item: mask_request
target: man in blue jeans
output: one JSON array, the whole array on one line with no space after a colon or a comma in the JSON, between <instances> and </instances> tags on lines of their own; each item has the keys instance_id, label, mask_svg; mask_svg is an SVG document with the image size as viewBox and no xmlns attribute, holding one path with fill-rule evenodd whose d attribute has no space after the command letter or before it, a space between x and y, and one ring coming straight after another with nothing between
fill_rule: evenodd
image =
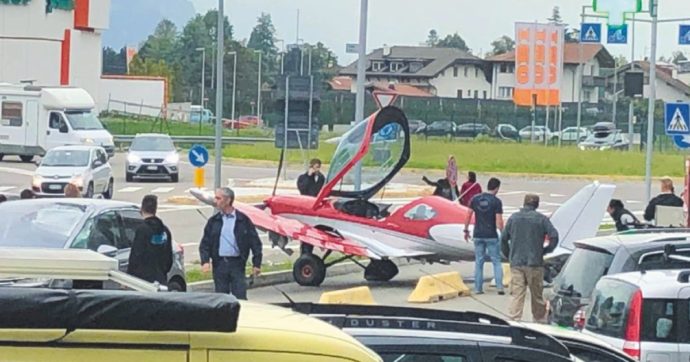
<instances>
[{"instance_id":1,"label":"man in blue jeans","mask_svg":"<svg viewBox=\"0 0 690 362\"><path fill-rule=\"evenodd\" d=\"M503 273L501 262L500 244L497 230L504 230L503 216L502 201L496 197L500 187L500 181L496 178L491 178L488 183L487 188L487 192L476 195L471 201L469 206L470 210L465 224L464 235L466 241L469 242L470 237L469 232L469 225L473 215L475 215L475 220L473 232L473 239L475 247L475 294L483 294L483 283L484 279L483 274L484 263L487 252L493 264L497 290L499 295L504 295L503 284Z\"/></svg>"}]
</instances>

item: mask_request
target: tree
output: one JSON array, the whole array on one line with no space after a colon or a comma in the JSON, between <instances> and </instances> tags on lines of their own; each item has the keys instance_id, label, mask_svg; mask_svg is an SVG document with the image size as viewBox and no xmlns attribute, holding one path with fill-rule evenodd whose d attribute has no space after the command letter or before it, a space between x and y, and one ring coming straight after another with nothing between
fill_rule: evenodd
<instances>
[{"instance_id":1,"label":"tree","mask_svg":"<svg viewBox=\"0 0 690 362\"><path fill-rule=\"evenodd\" d=\"M682 62L687 61L688 59L684 54L683 52L679 51L675 51L672 56L672 63L677 65Z\"/></svg>"},{"instance_id":2,"label":"tree","mask_svg":"<svg viewBox=\"0 0 690 362\"><path fill-rule=\"evenodd\" d=\"M426 43L429 46L434 47L438 44L440 39L439 38L438 32L434 29L431 29L429 32L428 37Z\"/></svg>"},{"instance_id":3,"label":"tree","mask_svg":"<svg viewBox=\"0 0 690 362\"><path fill-rule=\"evenodd\" d=\"M172 100L175 80L175 71L163 60L145 59L138 54L133 57L129 67L129 75L154 76L163 77L167 79L168 83L168 89L169 101Z\"/></svg>"},{"instance_id":4,"label":"tree","mask_svg":"<svg viewBox=\"0 0 690 362\"><path fill-rule=\"evenodd\" d=\"M626 57L622 55L618 55L620 56L615 57L615 66L619 68L628 64L628 61Z\"/></svg>"},{"instance_id":5,"label":"tree","mask_svg":"<svg viewBox=\"0 0 690 362\"><path fill-rule=\"evenodd\" d=\"M546 19L549 21L549 22L555 24L559 25L563 25L564 24L562 18L560 14L560 8L559 6L555 6L552 10L552 16Z\"/></svg>"},{"instance_id":6,"label":"tree","mask_svg":"<svg viewBox=\"0 0 690 362\"><path fill-rule=\"evenodd\" d=\"M113 49L109 47L103 48L103 58L102 63L103 61L102 73L106 75L123 75L127 74L126 53L126 48L122 48L118 53Z\"/></svg>"},{"instance_id":7,"label":"tree","mask_svg":"<svg viewBox=\"0 0 690 362\"><path fill-rule=\"evenodd\" d=\"M277 62L278 58L278 49L275 44L276 39L275 36L276 30L272 22L271 16L268 14L262 13L258 19L257 24L252 31L247 47L252 49L261 51L262 55L262 59L263 73L271 75L276 75L279 71Z\"/></svg>"},{"instance_id":8,"label":"tree","mask_svg":"<svg viewBox=\"0 0 690 362\"><path fill-rule=\"evenodd\" d=\"M178 48L178 31L176 25L172 22L164 18L157 26L153 34L150 35L139 51L139 55L144 59L163 60L168 64L172 64L175 62L175 58Z\"/></svg>"},{"instance_id":9,"label":"tree","mask_svg":"<svg viewBox=\"0 0 690 362\"><path fill-rule=\"evenodd\" d=\"M437 47L446 48L454 48L462 50L468 52L472 51L467 47L466 43L462 37L457 33L452 34L454 35L448 35L443 39L438 42Z\"/></svg>"},{"instance_id":10,"label":"tree","mask_svg":"<svg viewBox=\"0 0 690 362\"><path fill-rule=\"evenodd\" d=\"M498 55L506 53L515 50L515 43L513 39L507 35L503 35L503 36L497 39L490 44L493 48L491 55Z\"/></svg>"}]
</instances>

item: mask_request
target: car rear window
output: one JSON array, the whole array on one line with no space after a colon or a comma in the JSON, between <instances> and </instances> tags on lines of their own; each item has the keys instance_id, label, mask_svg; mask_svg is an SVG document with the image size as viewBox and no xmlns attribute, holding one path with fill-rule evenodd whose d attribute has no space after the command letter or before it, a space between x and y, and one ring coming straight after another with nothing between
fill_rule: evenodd
<instances>
[{"instance_id":1,"label":"car rear window","mask_svg":"<svg viewBox=\"0 0 690 362\"><path fill-rule=\"evenodd\" d=\"M606 275L613 259L613 255L603 250L599 250L577 247L566 264L563 269L554 282L556 292L566 292L570 295L572 291L572 296L577 297L585 298L589 297L597 282L602 276Z\"/></svg>"},{"instance_id":2,"label":"car rear window","mask_svg":"<svg viewBox=\"0 0 690 362\"><path fill-rule=\"evenodd\" d=\"M643 341L657 342L678 343L678 338L677 325L681 318L676 318L676 303L674 300L662 299L644 299L642 311L643 315L641 328Z\"/></svg>"},{"instance_id":3,"label":"car rear window","mask_svg":"<svg viewBox=\"0 0 690 362\"><path fill-rule=\"evenodd\" d=\"M664 270L681 269L690 267L690 263L673 259L667 261L664 259L663 252L659 252L651 253L640 257L639 269L644 270ZM687 257L690 257L690 248L677 249L676 255Z\"/></svg>"},{"instance_id":4,"label":"car rear window","mask_svg":"<svg viewBox=\"0 0 690 362\"><path fill-rule=\"evenodd\" d=\"M629 305L633 294L637 291L637 287L621 281L605 279L598 282L593 292L590 306L587 314L586 329L595 333L616 338L623 338L625 330L625 323L627 319Z\"/></svg>"}]
</instances>

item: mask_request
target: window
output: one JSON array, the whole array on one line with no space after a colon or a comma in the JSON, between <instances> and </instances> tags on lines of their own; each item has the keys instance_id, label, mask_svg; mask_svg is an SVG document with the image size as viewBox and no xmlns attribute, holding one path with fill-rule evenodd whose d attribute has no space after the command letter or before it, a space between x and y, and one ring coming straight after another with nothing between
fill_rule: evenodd
<instances>
[{"instance_id":1,"label":"window","mask_svg":"<svg viewBox=\"0 0 690 362\"><path fill-rule=\"evenodd\" d=\"M405 214L405 218L412 220L420 221L424 221L433 219L437 214L435 210L429 206L424 204L421 204L411 209Z\"/></svg>"},{"instance_id":2,"label":"window","mask_svg":"<svg viewBox=\"0 0 690 362\"><path fill-rule=\"evenodd\" d=\"M630 284L614 280L605 280L600 281L597 285L591 299L592 303L587 314L586 326L587 330L599 334L616 338L623 338L625 332L628 308L633 295L638 289ZM595 265L592 260L589 265Z\"/></svg>"},{"instance_id":3,"label":"window","mask_svg":"<svg viewBox=\"0 0 690 362\"><path fill-rule=\"evenodd\" d=\"M131 247L133 243L136 231L138 227L144 224L144 221L139 211L137 210L124 210L120 212L123 222L123 246L127 248Z\"/></svg>"},{"instance_id":4,"label":"window","mask_svg":"<svg viewBox=\"0 0 690 362\"><path fill-rule=\"evenodd\" d=\"M470 67L465 66L464 69L464 77L468 77L468 68Z\"/></svg>"},{"instance_id":5,"label":"window","mask_svg":"<svg viewBox=\"0 0 690 362\"><path fill-rule=\"evenodd\" d=\"M475 67L475 78L478 78L479 76L479 68L477 67Z\"/></svg>"},{"instance_id":6,"label":"window","mask_svg":"<svg viewBox=\"0 0 690 362\"><path fill-rule=\"evenodd\" d=\"M463 90L459 89L458 91L457 89L457 98L462 99L463 97Z\"/></svg>"},{"instance_id":7,"label":"window","mask_svg":"<svg viewBox=\"0 0 690 362\"><path fill-rule=\"evenodd\" d=\"M675 260L664 261L663 252L657 252L645 254L640 257L639 268L646 270L666 270L688 268L690 265L686 262ZM690 249L679 249L676 253L677 255L686 257L690 257Z\"/></svg>"},{"instance_id":8,"label":"window","mask_svg":"<svg viewBox=\"0 0 690 362\"><path fill-rule=\"evenodd\" d=\"M591 95L591 91L587 90L585 90L583 95L584 99L586 102L590 102Z\"/></svg>"},{"instance_id":9,"label":"window","mask_svg":"<svg viewBox=\"0 0 690 362\"><path fill-rule=\"evenodd\" d=\"M458 77L458 67L456 66L454 66L454 77Z\"/></svg>"},{"instance_id":10,"label":"window","mask_svg":"<svg viewBox=\"0 0 690 362\"><path fill-rule=\"evenodd\" d=\"M385 67L383 62L379 61L374 61L376 62L372 62L372 71L375 72L381 72Z\"/></svg>"},{"instance_id":11,"label":"window","mask_svg":"<svg viewBox=\"0 0 690 362\"><path fill-rule=\"evenodd\" d=\"M558 276L554 282L554 292L572 292L572 296L585 298L590 296L597 280L607 273L609 267L614 256L608 253L577 247L574 251Z\"/></svg>"},{"instance_id":12,"label":"window","mask_svg":"<svg viewBox=\"0 0 690 362\"><path fill-rule=\"evenodd\" d=\"M391 72L398 72L404 68L404 64L401 62L392 62L390 68L391 68Z\"/></svg>"},{"instance_id":13,"label":"window","mask_svg":"<svg viewBox=\"0 0 690 362\"><path fill-rule=\"evenodd\" d=\"M487 91L483 91L483 98L486 99L487 99Z\"/></svg>"},{"instance_id":14,"label":"window","mask_svg":"<svg viewBox=\"0 0 690 362\"><path fill-rule=\"evenodd\" d=\"M423 68L423 64L419 62L412 62L410 65L410 72L415 73L419 71Z\"/></svg>"},{"instance_id":15,"label":"window","mask_svg":"<svg viewBox=\"0 0 690 362\"><path fill-rule=\"evenodd\" d=\"M21 127L23 118L22 115L22 103L18 102L3 102L1 112L0 118L2 126Z\"/></svg>"},{"instance_id":16,"label":"window","mask_svg":"<svg viewBox=\"0 0 690 362\"><path fill-rule=\"evenodd\" d=\"M389 352L379 354L384 362L419 362L423 361L428 362L467 362L468 360L466 357L458 355L453 355L426 353L411 353Z\"/></svg>"},{"instance_id":17,"label":"window","mask_svg":"<svg viewBox=\"0 0 690 362\"><path fill-rule=\"evenodd\" d=\"M65 122L61 114L54 112L52 112L49 117L49 128L59 130L64 123L65 125Z\"/></svg>"},{"instance_id":18,"label":"window","mask_svg":"<svg viewBox=\"0 0 690 362\"><path fill-rule=\"evenodd\" d=\"M677 324L680 319L675 317L676 313L676 305L674 300L650 299L644 299L643 304L641 331L643 341L657 342L678 343L678 337Z\"/></svg>"},{"instance_id":19,"label":"window","mask_svg":"<svg viewBox=\"0 0 690 362\"><path fill-rule=\"evenodd\" d=\"M514 90L514 88L512 87L499 87L499 98L508 99L508 98L512 98Z\"/></svg>"},{"instance_id":20,"label":"window","mask_svg":"<svg viewBox=\"0 0 690 362\"><path fill-rule=\"evenodd\" d=\"M504 63L499 66L499 72L502 73L514 73L514 64L513 64Z\"/></svg>"},{"instance_id":21,"label":"window","mask_svg":"<svg viewBox=\"0 0 690 362\"><path fill-rule=\"evenodd\" d=\"M97 250L100 245L108 245L113 246L119 249L121 245L121 241L118 215L114 211L110 211L96 217L96 219L90 233L88 240L88 248L92 250Z\"/></svg>"},{"instance_id":22,"label":"window","mask_svg":"<svg viewBox=\"0 0 690 362\"><path fill-rule=\"evenodd\" d=\"M480 91L476 90L474 92L474 98L477 99L479 98L479 92Z\"/></svg>"}]
</instances>

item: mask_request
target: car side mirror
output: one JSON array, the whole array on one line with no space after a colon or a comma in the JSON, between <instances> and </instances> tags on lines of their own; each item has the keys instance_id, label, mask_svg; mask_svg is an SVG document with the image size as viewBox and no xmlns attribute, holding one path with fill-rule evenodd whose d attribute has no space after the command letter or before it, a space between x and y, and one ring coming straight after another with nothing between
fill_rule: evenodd
<instances>
[{"instance_id":1,"label":"car side mirror","mask_svg":"<svg viewBox=\"0 0 690 362\"><path fill-rule=\"evenodd\" d=\"M93 163L93 168L95 168L99 167L103 165L103 162L100 160L95 160Z\"/></svg>"},{"instance_id":2,"label":"car side mirror","mask_svg":"<svg viewBox=\"0 0 690 362\"><path fill-rule=\"evenodd\" d=\"M69 131L69 129L67 125L63 123L63 124L60 125L59 130L60 133L68 133Z\"/></svg>"},{"instance_id":3,"label":"car side mirror","mask_svg":"<svg viewBox=\"0 0 690 362\"><path fill-rule=\"evenodd\" d=\"M117 248L111 245L106 244L102 244L97 248L97 252L104 255L109 256L115 256L118 250Z\"/></svg>"}]
</instances>

